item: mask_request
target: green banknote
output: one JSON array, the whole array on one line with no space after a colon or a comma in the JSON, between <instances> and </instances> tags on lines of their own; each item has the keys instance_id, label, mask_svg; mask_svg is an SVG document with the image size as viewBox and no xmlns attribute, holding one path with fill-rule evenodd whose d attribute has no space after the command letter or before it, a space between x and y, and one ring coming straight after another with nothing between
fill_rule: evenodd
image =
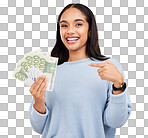
<instances>
[{"instance_id":1,"label":"green banknote","mask_svg":"<svg viewBox=\"0 0 148 138\"><path fill-rule=\"evenodd\" d=\"M45 63L44 67L43 72L46 76L48 79L48 84L50 84L46 87L50 90L48 91L51 91L53 90L55 75L56 75L57 64L58 62L58 58L52 57L48 57L48 59L49 60L45 61Z\"/></svg>"},{"instance_id":2,"label":"green banknote","mask_svg":"<svg viewBox=\"0 0 148 138\"><path fill-rule=\"evenodd\" d=\"M29 86L31 86L36 80L39 76L44 75L47 77L47 83L48 85L46 90L51 91L53 90L54 83L56 72L57 67L58 59L57 57L51 57L49 52L42 52L42 50L37 50L39 51L33 51L25 54L23 58L18 62L17 67L16 67L14 72L13 75L15 78L21 81L24 81L25 84Z\"/></svg>"},{"instance_id":3,"label":"green banknote","mask_svg":"<svg viewBox=\"0 0 148 138\"><path fill-rule=\"evenodd\" d=\"M17 66L14 71L13 73L13 77L14 77L19 80L24 82L26 85L31 86L33 83L32 79L28 77L28 76L24 70L20 67Z\"/></svg>"},{"instance_id":4,"label":"green banknote","mask_svg":"<svg viewBox=\"0 0 148 138\"><path fill-rule=\"evenodd\" d=\"M42 55L42 51L40 50L32 52L30 52L25 54L24 57L28 67L28 69L31 75L33 81L35 81L39 76L43 74L40 70L39 72L39 68L40 58Z\"/></svg>"}]
</instances>

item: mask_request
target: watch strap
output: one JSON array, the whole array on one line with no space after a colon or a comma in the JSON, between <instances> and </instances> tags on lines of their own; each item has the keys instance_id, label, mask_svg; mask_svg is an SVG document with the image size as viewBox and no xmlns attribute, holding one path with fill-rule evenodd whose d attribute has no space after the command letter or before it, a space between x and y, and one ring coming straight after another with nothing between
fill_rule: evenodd
<instances>
[{"instance_id":1,"label":"watch strap","mask_svg":"<svg viewBox=\"0 0 148 138\"><path fill-rule=\"evenodd\" d=\"M115 92L116 91L120 90L124 91L126 88L126 83L124 83L126 82L122 83L120 88L116 88L113 83L112 87Z\"/></svg>"}]
</instances>

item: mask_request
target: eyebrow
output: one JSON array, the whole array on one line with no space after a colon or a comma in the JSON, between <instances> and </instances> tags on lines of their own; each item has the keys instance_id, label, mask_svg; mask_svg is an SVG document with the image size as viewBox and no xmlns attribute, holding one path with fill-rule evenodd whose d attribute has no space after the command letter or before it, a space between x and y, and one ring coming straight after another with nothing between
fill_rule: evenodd
<instances>
[{"instance_id":1,"label":"eyebrow","mask_svg":"<svg viewBox=\"0 0 148 138\"><path fill-rule=\"evenodd\" d=\"M79 21L81 21L85 23L82 19L75 19L74 22ZM66 20L62 20L61 22L60 20L60 23L64 22L68 22Z\"/></svg>"}]
</instances>

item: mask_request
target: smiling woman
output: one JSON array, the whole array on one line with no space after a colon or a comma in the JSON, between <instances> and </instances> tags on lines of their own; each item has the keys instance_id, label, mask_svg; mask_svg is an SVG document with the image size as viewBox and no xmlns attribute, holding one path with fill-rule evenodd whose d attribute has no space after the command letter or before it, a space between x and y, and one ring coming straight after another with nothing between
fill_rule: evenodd
<instances>
[{"instance_id":1,"label":"smiling woman","mask_svg":"<svg viewBox=\"0 0 148 138\"><path fill-rule=\"evenodd\" d=\"M114 138L115 136L116 128L123 126L129 117L131 112L131 104L128 89L125 82L126 80L122 67L117 60L103 56L100 51L96 24L94 16L91 10L87 7L81 4L68 4L62 11L59 16L57 26L57 33L56 44L51 52L51 56L59 58L56 74L53 90L52 92L42 89L46 83L44 82L45 78L40 78L31 88L34 97L30 106L29 112L31 125L36 132L42 134L42 138ZM94 62L90 64L89 62Z\"/></svg>"},{"instance_id":2,"label":"smiling woman","mask_svg":"<svg viewBox=\"0 0 148 138\"><path fill-rule=\"evenodd\" d=\"M62 10L58 18L57 26L57 30L56 43L54 47L51 52L51 56L55 57L59 57L58 65L59 65L67 61L75 61L87 58L89 58L93 61L93 58L100 60L105 60L110 58L102 55L101 56L100 46L99 48L98 33L96 23L94 16L92 12L89 8L84 5L80 4L69 4Z\"/></svg>"}]
</instances>

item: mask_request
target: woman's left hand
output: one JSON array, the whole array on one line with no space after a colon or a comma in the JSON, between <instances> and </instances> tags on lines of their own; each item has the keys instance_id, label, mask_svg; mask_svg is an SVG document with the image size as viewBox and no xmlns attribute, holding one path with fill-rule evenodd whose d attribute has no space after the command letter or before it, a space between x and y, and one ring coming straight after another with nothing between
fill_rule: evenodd
<instances>
[{"instance_id":1,"label":"woman's left hand","mask_svg":"<svg viewBox=\"0 0 148 138\"><path fill-rule=\"evenodd\" d=\"M117 68L110 60L106 60L105 62L99 63L93 63L87 64L93 67L97 67L101 68L97 70L98 74L101 78L103 80L105 80L113 82L115 87L120 87L121 85L124 81L123 75L122 74Z\"/></svg>"}]
</instances>

